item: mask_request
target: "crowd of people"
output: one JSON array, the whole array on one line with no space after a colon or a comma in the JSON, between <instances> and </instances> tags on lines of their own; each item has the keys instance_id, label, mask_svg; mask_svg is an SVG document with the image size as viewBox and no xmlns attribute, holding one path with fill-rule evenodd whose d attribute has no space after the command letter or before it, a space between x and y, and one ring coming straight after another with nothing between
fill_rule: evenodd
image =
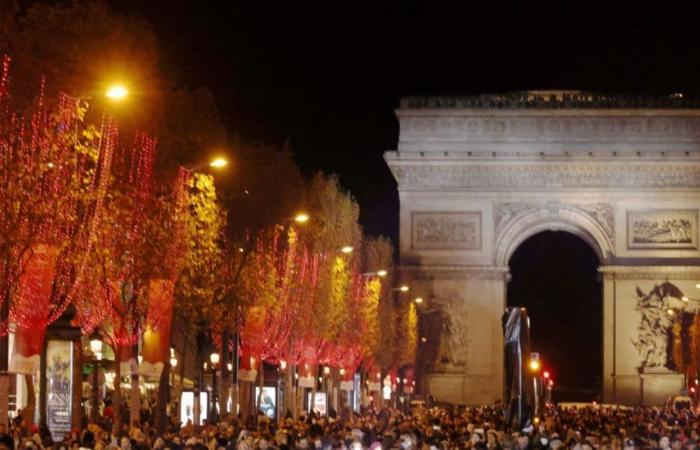
<instances>
[{"instance_id":1,"label":"crowd of people","mask_svg":"<svg viewBox=\"0 0 700 450\"><path fill-rule=\"evenodd\" d=\"M671 407L638 407L634 408L593 406L569 409L550 406L521 430L509 430L506 411L500 407L466 407L452 406L430 407L418 405L407 412L386 408L378 411L369 409L357 414L346 409L337 414L332 411L328 416L311 413L294 419L290 416L277 421L262 414L245 418L232 416L223 417L217 424L171 426L163 433L156 432L149 421L134 423L119 430L110 430L109 424L101 426L90 424L82 430L69 433L62 442L55 443L35 426L22 435L20 426L14 426L9 430L0 424L0 449L19 450L65 449L164 450L402 450L631 450L639 449L694 450L700 447L700 418L692 408L678 410Z\"/></svg>"}]
</instances>

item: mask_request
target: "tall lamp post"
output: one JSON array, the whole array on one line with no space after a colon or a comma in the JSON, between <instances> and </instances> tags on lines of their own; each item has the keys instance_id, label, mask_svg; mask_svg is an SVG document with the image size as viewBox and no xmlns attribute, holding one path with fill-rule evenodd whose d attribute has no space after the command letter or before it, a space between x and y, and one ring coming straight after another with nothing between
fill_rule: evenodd
<instances>
[{"instance_id":1,"label":"tall lamp post","mask_svg":"<svg viewBox=\"0 0 700 450\"><path fill-rule=\"evenodd\" d=\"M93 356L93 375L91 411L90 418L93 423L97 423L99 406L99 370L102 357L103 342L97 328L91 335L89 343L91 352Z\"/></svg>"},{"instance_id":2,"label":"tall lamp post","mask_svg":"<svg viewBox=\"0 0 700 450\"><path fill-rule=\"evenodd\" d=\"M170 363L170 379L171 377L170 384L171 388L170 390L172 393L169 399L169 403L175 404L179 403L177 394L178 392L175 385L175 377L174 370L177 366L178 362L173 348L171 348L171 356L169 361Z\"/></svg>"},{"instance_id":3,"label":"tall lamp post","mask_svg":"<svg viewBox=\"0 0 700 450\"><path fill-rule=\"evenodd\" d=\"M210 358L212 377L212 392L211 396L212 402L211 411L209 417L211 423L216 423L218 420L217 397L217 370L220 360L220 356L218 352L213 352L210 354Z\"/></svg>"}]
</instances>

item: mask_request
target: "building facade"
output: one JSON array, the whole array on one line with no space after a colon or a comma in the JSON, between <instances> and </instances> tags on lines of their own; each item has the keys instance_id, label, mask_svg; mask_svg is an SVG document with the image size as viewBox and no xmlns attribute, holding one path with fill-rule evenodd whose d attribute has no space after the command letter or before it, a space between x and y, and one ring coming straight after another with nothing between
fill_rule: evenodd
<instances>
[{"instance_id":1,"label":"building facade","mask_svg":"<svg viewBox=\"0 0 700 450\"><path fill-rule=\"evenodd\" d=\"M603 348L598 350L603 360L603 401L630 404L657 404L684 388L685 365L669 360L669 340L678 317L692 315L700 305L700 248L698 244L698 212L700 208L700 107L678 95L659 98L636 98L569 92L529 92L495 96L405 98L396 112L401 127L397 150L386 152L385 159L397 181L400 199L400 257L402 282L410 283L414 294L425 298L424 316L440 322L436 338L422 342L418 354L422 388L442 400L470 404L487 404L503 398L503 345L501 317L505 307L510 257L523 241L542 230L569 231L587 242L599 257L603 289Z\"/></svg>"}]
</instances>

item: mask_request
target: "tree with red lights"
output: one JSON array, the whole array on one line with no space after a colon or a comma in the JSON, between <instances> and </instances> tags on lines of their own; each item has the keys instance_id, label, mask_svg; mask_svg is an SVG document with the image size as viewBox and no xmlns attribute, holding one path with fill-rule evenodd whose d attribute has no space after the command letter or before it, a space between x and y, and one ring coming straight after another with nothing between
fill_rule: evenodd
<instances>
[{"instance_id":1,"label":"tree with red lights","mask_svg":"<svg viewBox=\"0 0 700 450\"><path fill-rule=\"evenodd\" d=\"M92 246L97 214L101 212L106 184L104 174L109 170L113 145L109 132L111 128L109 123L99 131L83 121L87 104L62 94L56 101L45 100L42 90L34 107L23 116L15 112L8 80L10 60L5 57L0 80L0 248L0 334L7 335L10 323L14 325L17 342L31 341L31 347L40 346L47 325L59 317L74 297L77 282L85 271L85 253ZM19 344L19 353L13 356L14 372L32 371L25 358L38 351L22 353L23 349ZM7 360L7 340L3 338L0 365L5 365ZM30 393L34 390L29 382Z\"/></svg>"},{"instance_id":2,"label":"tree with red lights","mask_svg":"<svg viewBox=\"0 0 700 450\"><path fill-rule=\"evenodd\" d=\"M181 239L182 217L183 176L179 178L172 189L155 189L152 175L156 141L142 134L136 138L132 146L118 148L110 178L109 193L95 233L95 244L90 256L90 266L94 269L83 278L81 295L76 298L77 318L86 334L97 328L114 351L116 379L114 398L114 406L118 411L121 404L120 382L122 373L122 360L140 340L148 328L169 327L170 309L161 307L161 285L156 280L170 280L174 283L182 257ZM115 423L120 426L121 418L117 413Z\"/></svg>"}]
</instances>

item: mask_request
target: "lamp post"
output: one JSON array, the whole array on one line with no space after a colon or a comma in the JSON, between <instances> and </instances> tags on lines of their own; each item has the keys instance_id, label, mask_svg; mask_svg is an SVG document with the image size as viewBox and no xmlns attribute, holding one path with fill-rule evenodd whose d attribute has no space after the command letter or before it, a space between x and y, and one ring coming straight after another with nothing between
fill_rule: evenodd
<instances>
[{"instance_id":1,"label":"lamp post","mask_svg":"<svg viewBox=\"0 0 700 450\"><path fill-rule=\"evenodd\" d=\"M533 413L535 416L539 416L540 410L541 384L542 382L540 377L542 366L541 358L539 352L530 352L530 357L528 365L531 372L532 372L533 386L534 398Z\"/></svg>"},{"instance_id":2,"label":"lamp post","mask_svg":"<svg viewBox=\"0 0 700 450\"><path fill-rule=\"evenodd\" d=\"M98 391L99 387L99 369L102 356L103 343L100 335L96 328L91 335L89 343L91 352L93 356L93 379L92 392L91 421L97 424L99 404L99 395Z\"/></svg>"},{"instance_id":3,"label":"lamp post","mask_svg":"<svg viewBox=\"0 0 700 450\"><path fill-rule=\"evenodd\" d=\"M204 162L191 166L184 167L191 172L196 172L207 168L218 169L222 169L228 165L228 160L223 157L217 157L207 162Z\"/></svg>"},{"instance_id":4,"label":"lamp post","mask_svg":"<svg viewBox=\"0 0 700 450\"><path fill-rule=\"evenodd\" d=\"M178 398L177 393L178 392L175 385L175 377L174 370L177 366L178 362L173 348L171 348L171 356L169 361L171 370L170 371L170 375L171 381L170 379L171 392L170 403L177 403Z\"/></svg>"},{"instance_id":5,"label":"lamp post","mask_svg":"<svg viewBox=\"0 0 700 450\"><path fill-rule=\"evenodd\" d=\"M217 370L220 360L220 356L218 352L213 352L210 354L210 358L212 377L212 409L209 418L212 423L216 423L218 420L217 397Z\"/></svg>"}]
</instances>

